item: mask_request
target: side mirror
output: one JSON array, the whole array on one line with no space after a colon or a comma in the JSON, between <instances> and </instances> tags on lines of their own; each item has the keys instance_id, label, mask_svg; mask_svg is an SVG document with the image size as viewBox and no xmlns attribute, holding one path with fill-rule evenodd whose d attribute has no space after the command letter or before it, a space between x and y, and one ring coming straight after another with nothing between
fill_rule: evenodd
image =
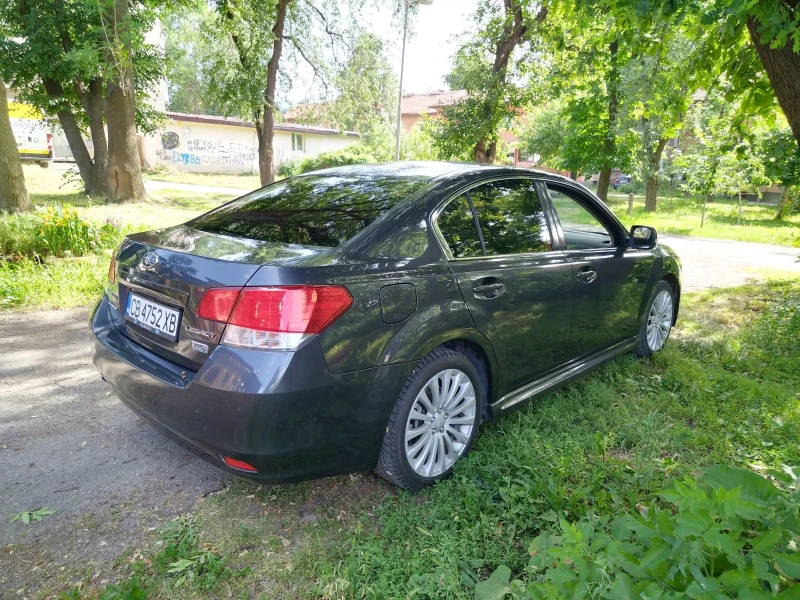
<instances>
[{"instance_id":1,"label":"side mirror","mask_svg":"<svg viewBox=\"0 0 800 600\"><path fill-rule=\"evenodd\" d=\"M630 247L640 249L650 249L654 248L657 242L657 233L654 227L635 225L630 229Z\"/></svg>"}]
</instances>

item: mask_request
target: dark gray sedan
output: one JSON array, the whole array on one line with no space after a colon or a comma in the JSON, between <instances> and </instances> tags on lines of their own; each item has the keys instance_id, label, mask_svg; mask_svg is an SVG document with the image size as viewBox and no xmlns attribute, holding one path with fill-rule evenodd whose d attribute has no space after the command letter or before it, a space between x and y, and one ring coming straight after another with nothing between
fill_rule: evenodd
<instances>
[{"instance_id":1,"label":"dark gray sedan","mask_svg":"<svg viewBox=\"0 0 800 600\"><path fill-rule=\"evenodd\" d=\"M680 295L680 264L673 252L657 243L655 230L637 225L628 233L606 206L583 187L566 178L530 170L445 163L400 163L336 168L287 179L250 193L180 226L128 236L111 261L105 293L91 315L94 363L121 399L157 429L222 469L257 480L288 481L373 469L399 486L415 491L449 475L458 459L471 449L482 421L494 419L626 351L647 356L663 347L676 320Z\"/></svg>"}]
</instances>

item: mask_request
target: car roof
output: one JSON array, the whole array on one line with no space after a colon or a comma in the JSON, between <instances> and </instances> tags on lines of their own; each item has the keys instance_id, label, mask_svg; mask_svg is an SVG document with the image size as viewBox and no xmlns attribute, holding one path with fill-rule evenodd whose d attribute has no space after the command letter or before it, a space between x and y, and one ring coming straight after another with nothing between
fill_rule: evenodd
<instances>
[{"instance_id":1,"label":"car roof","mask_svg":"<svg viewBox=\"0 0 800 600\"><path fill-rule=\"evenodd\" d=\"M561 175L535 169L505 166L499 166L474 163L445 162L441 161L409 161L407 162L398 162L350 165L330 168L311 172L306 175L321 176L377 177L393 176L415 178L426 180L442 180L471 174L480 175L508 175L531 174L572 183L576 182Z\"/></svg>"}]
</instances>

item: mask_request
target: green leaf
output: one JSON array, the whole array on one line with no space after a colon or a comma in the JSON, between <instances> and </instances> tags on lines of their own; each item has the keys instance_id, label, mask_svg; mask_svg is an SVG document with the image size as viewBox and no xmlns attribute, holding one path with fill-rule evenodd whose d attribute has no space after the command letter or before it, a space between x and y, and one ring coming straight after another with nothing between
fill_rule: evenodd
<instances>
[{"instance_id":1,"label":"green leaf","mask_svg":"<svg viewBox=\"0 0 800 600\"><path fill-rule=\"evenodd\" d=\"M735 541L729 536L716 531L711 530L704 533L702 537L707 544L724 552L728 560L741 567L745 567L745 562L740 553L741 546L741 542Z\"/></svg>"},{"instance_id":2,"label":"green leaf","mask_svg":"<svg viewBox=\"0 0 800 600\"><path fill-rule=\"evenodd\" d=\"M800 554L775 553L774 557L779 568L787 576L796 579L800 579Z\"/></svg>"},{"instance_id":3,"label":"green leaf","mask_svg":"<svg viewBox=\"0 0 800 600\"><path fill-rule=\"evenodd\" d=\"M609 600L633 600L638 597L634 589L634 587L629 576L623 572L619 572L617 576L606 596Z\"/></svg>"},{"instance_id":4,"label":"green leaf","mask_svg":"<svg viewBox=\"0 0 800 600\"><path fill-rule=\"evenodd\" d=\"M491 575L488 580L478 583L475 588L475 600L502 600L511 592L510 581L511 572L510 568L504 565L499 565Z\"/></svg>"},{"instance_id":5,"label":"green leaf","mask_svg":"<svg viewBox=\"0 0 800 600\"><path fill-rule=\"evenodd\" d=\"M23 512L21 515L22 522L26 525L30 523L31 519L31 514L28 512Z\"/></svg>"},{"instance_id":6,"label":"green leaf","mask_svg":"<svg viewBox=\"0 0 800 600\"><path fill-rule=\"evenodd\" d=\"M781 540L781 528L777 527L774 527L754 540L751 544L754 551L764 553L768 552Z\"/></svg>"},{"instance_id":7,"label":"green leaf","mask_svg":"<svg viewBox=\"0 0 800 600\"><path fill-rule=\"evenodd\" d=\"M743 500L757 503L763 506L773 501L779 495L779 491L774 484L754 472L744 469L730 467L723 465L714 465L704 469L702 480L714 489L721 488L728 490L739 488Z\"/></svg>"}]
</instances>

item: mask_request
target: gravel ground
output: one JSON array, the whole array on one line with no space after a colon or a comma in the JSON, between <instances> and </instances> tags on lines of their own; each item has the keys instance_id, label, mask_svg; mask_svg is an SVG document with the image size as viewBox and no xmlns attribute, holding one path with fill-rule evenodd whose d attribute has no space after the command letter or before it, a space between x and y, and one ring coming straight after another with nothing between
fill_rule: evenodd
<instances>
[{"instance_id":1,"label":"gravel ground","mask_svg":"<svg viewBox=\"0 0 800 600\"><path fill-rule=\"evenodd\" d=\"M124 550L140 548L162 522L190 509L197 499L224 486L230 478L163 437L121 404L100 378L90 360L86 310L0 314L0 597L34 597L36 590L59 589L91 569L100 583ZM683 257L685 290L738 285L771 269L800 274L796 250L784 247L669 236L661 237ZM56 513L30 525L9 522L13 513L49 505Z\"/></svg>"}]
</instances>

